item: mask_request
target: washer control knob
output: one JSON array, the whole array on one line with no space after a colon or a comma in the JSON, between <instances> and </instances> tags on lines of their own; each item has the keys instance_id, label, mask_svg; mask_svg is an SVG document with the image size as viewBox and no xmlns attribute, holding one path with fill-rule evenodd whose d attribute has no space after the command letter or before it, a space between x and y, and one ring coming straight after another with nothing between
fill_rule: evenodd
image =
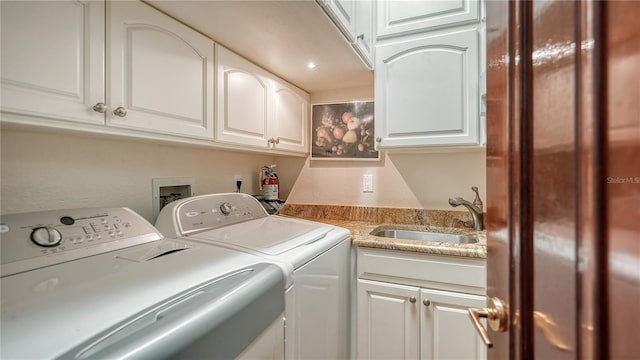
<instances>
[{"instance_id":1,"label":"washer control knob","mask_svg":"<svg viewBox=\"0 0 640 360\"><path fill-rule=\"evenodd\" d=\"M40 246L47 247L52 247L58 245L62 241L62 236L59 231L53 228L49 227L37 227L32 230L31 235L31 240L36 244Z\"/></svg>"},{"instance_id":2,"label":"washer control knob","mask_svg":"<svg viewBox=\"0 0 640 360\"><path fill-rule=\"evenodd\" d=\"M232 211L232 207L230 203L229 202L225 202L220 205L220 210L224 215L228 215Z\"/></svg>"}]
</instances>

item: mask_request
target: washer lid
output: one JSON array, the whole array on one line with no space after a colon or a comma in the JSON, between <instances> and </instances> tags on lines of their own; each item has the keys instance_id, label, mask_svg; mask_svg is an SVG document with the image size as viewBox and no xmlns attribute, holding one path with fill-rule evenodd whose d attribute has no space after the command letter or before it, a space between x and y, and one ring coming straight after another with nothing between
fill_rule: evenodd
<instances>
[{"instance_id":1,"label":"washer lid","mask_svg":"<svg viewBox=\"0 0 640 360\"><path fill-rule=\"evenodd\" d=\"M325 237L333 228L328 225L301 220L284 218L277 216L270 216L265 218L258 219L197 234L189 237L193 239L211 240L252 250L268 255L278 255L295 248L313 243Z\"/></svg>"},{"instance_id":2,"label":"washer lid","mask_svg":"<svg viewBox=\"0 0 640 360\"><path fill-rule=\"evenodd\" d=\"M257 273L264 258L224 248L170 239L164 239L145 244L7 276L0 279L2 309L0 340L2 344L2 358L13 359L50 359L60 357L86 340L147 310L156 308L166 301L172 301L181 294L198 289L206 283L225 278L250 268ZM285 282L282 278L279 291L284 297ZM283 275L282 271L276 271L279 277Z\"/></svg>"}]
</instances>

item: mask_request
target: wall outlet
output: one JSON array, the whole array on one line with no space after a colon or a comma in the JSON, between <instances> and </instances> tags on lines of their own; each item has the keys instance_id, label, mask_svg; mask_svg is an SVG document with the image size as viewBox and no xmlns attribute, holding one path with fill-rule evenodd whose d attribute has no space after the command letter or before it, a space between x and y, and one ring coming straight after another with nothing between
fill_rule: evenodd
<instances>
[{"instance_id":1,"label":"wall outlet","mask_svg":"<svg viewBox=\"0 0 640 360\"><path fill-rule=\"evenodd\" d=\"M373 192L373 175L371 174L364 174L362 178L362 191L365 192Z\"/></svg>"}]
</instances>

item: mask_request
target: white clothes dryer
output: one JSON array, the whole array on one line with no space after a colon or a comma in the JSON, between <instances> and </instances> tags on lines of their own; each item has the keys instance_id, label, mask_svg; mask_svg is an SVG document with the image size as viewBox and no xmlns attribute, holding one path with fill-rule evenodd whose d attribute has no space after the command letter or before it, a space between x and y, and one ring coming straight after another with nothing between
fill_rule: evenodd
<instances>
[{"instance_id":1,"label":"white clothes dryer","mask_svg":"<svg viewBox=\"0 0 640 360\"><path fill-rule=\"evenodd\" d=\"M165 236L182 238L207 244L221 246L259 256L275 263L293 266L293 287L287 290L285 298L285 313L286 323L285 340L286 344L285 357L291 359L345 359L350 357L350 321L349 310L350 288L350 257L351 249L349 230L325 224L268 214L256 199L248 195L239 193L201 195L176 201L167 205L160 213L155 225Z\"/></svg>"},{"instance_id":2,"label":"white clothes dryer","mask_svg":"<svg viewBox=\"0 0 640 360\"><path fill-rule=\"evenodd\" d=\"M166 239L143 218L126 208L70 209L0 216L1 272L1 342L0 357L4 359L53 359L62 358L85 359L153 359L174 358L179 359L284 358L284 289L287 285L282 268L266 262L262 258L237 251L180 240Z\"/></svg>"}]
</instances>

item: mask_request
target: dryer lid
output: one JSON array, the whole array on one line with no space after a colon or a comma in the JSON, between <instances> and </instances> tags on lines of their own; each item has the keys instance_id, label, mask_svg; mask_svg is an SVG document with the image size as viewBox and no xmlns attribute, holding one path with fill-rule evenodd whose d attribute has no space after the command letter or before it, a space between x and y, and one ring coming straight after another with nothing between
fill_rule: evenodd
<instances>
[{"instance_id":1,"label":"dryer lid","mask_svg":"<svg viewBox=\"0 0 640 360\"><path fill-rule=\"evenodd\" d=\"M324 238L333 228L329 225L294 219L284 218L277 216L271 216L249 221L243 223L192 235L190 238L206 241L210 240L256 251L268 255L278 255L295 248L313 243Z\"/></svg>"}]
</instances>

